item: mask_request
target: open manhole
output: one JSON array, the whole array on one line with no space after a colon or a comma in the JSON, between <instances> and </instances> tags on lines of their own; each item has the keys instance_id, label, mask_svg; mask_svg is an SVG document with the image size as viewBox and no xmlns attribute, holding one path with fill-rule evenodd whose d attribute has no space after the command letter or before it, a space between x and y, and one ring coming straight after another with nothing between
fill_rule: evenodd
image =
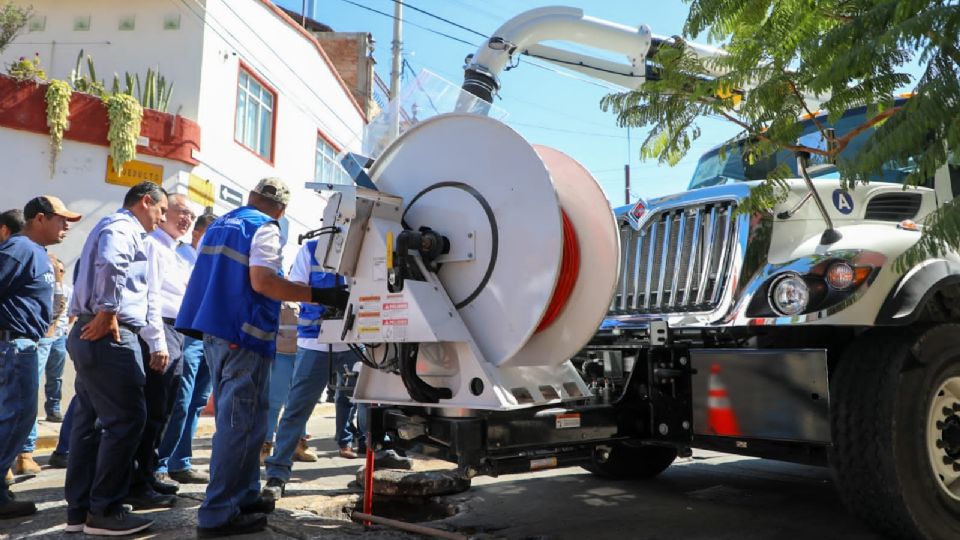
<instances>
[{"instance_id":1,"label":"open manhole","mask_svg":"<svg viewBox=\"0 0 960 540\"><path fill-rule=\"evenodd\" d=\"M419 523L440 520L456 515L461 509L458 505L445 502L438 497L404 497L376 495L373 498L372 513L377 516L412 523ZM354 510L363 512L363 501L361 497Z\"/></svg>"}]
</instances>

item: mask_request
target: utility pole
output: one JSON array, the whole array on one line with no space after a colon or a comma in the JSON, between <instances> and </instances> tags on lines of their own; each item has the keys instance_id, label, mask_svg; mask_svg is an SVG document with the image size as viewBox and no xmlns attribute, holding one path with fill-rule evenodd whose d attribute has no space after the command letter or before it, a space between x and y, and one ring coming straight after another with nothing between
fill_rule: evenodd
<instances>
[{"instance_id":1,"label":"utility pole","mask_svg":"<svg viewBox=\"0 0 960 540\"><path fill-rule=\"evenodd\" d=\"M395 137L399 135L400 106L398 98L400 93L400 78L402 66L402 12L403 2L398 0L394 4L394 17L392 51L392 65L389 94L390 92L390 97L392 120L392 135Z\"/></svg>"},{"instance_id":2,"label":"utility pole","mask_svg":"<svg viewBox=\"0 0 960 540\"><path fill-rule=\"evenodd\" d=\"M632 155L630 128L631 127L627 126L627 162L624 169L625 175L625 204L630 204L631 200L630 195L631 182L630 175L630 162Z\"/></svg>"}]
</instances>

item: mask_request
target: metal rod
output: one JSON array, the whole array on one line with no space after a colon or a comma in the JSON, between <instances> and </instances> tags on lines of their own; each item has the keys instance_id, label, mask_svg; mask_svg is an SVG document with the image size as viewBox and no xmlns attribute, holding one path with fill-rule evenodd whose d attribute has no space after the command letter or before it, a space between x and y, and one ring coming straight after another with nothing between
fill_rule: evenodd
<instances>
[{"instance_id":1,"label":"metal rod","mask_svg":"<svg viewBox=\"0 0 960 540\"><path fill-rule=\"evenodd\" d=\"M351 513L351 518L356 521L362 521L375 523L422 535L453 540L468 540L467 536L425 526L413 524L356 511Z\"/></svg>"}]
</instances>

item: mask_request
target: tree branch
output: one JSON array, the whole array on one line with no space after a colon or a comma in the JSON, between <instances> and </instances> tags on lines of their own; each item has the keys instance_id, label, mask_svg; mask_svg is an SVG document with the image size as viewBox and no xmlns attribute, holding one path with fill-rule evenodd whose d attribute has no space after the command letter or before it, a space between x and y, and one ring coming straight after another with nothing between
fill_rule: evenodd
<instances>
[{"instance_id":1,"label":"tree branch","mask_svg":"<svg viewBox=\"0 0 960 540\"><path fill-rule=\"evenodd\" d=\"M744 129L753 137L770 142L774 142L767 136L762 133L753 133L751 127L747 124L736 118L720 110L719 114L729 121L733 122ZM798 152L806 152L823 156L829 157L832 155L830 152L816 148L799 145L780 145L783 149Z\"/></svg>"},{"instance_id":2,"label":"tree branch","mask_svg":"<svg viewBox=\"0 0 960 540\"><path fill-rule=\"evenodd\" d=\"M882 112L863 124L852 130L842 137L837 139L837 148L836 152L839 153L847 146L852 139L861 133L888 118L901 109L901 107L892 107Z\"/></svg>"}]
</instances>

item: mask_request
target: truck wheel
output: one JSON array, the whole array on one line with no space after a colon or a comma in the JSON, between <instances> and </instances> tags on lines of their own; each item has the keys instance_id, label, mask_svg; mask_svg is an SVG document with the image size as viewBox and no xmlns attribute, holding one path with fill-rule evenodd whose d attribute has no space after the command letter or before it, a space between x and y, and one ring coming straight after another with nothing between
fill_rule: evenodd
<instances>
[{"instance_id":1,"label":"truck wheel","mask_svg":"<svg viewBox=\"0 0 960 540\"><path fill-rule=\"evenodd\" d=\"M633 446L623 443L616 443L610 447L609 452L597 451L589 464L583 465L585 469L598 476L611 479L644 479L654 477L671 465L677 456L677 450L671 447L657 446Z\"/></svg>"},{"instance_id":2,"label":"truck wheel","mask_svg":"<svg viewBox=\"0 0 960 540\"><path fill-rule=\"evenodd\" d=\"M960 325L947 324L924 328L867 332L847 348L831 379L831 408L833 445L830 451L830 459L839 492L850 511L884 534L899 538L919 538L936 540L960 538Z\"/></svg>"}]
</instances>

